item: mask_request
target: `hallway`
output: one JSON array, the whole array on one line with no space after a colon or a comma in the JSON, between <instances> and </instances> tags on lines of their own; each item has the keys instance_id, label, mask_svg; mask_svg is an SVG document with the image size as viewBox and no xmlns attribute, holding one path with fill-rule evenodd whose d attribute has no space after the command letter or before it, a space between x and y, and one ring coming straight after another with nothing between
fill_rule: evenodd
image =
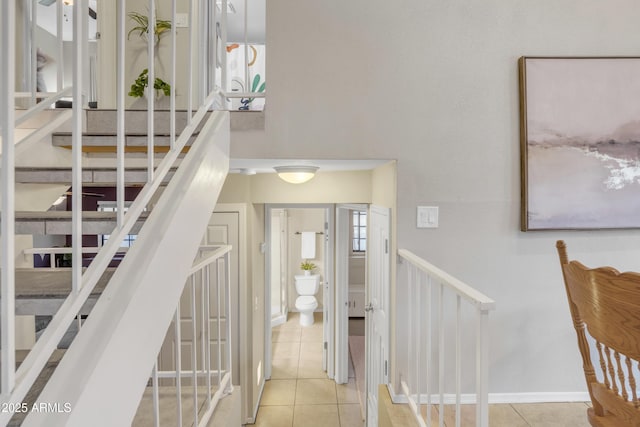
<instances>
[{"instance_id":1,"label":"hallway","mask_svg":"<svg viewBox=\"0 0 640 427\"><path fill-rule=\"evenodd\" d=\"M312 326L303 328L299 324L298 313L290 313L287 323L273 328L272 337L273 348L272 371L272 379L266 382L259 408L255 426L284 427L359 427L363 426L353 370L350 362L349 380L347 384L339 385L326 377L326 373L322 369L322 313L315 313L315 322Z\"/></svg>"}]
</instances>

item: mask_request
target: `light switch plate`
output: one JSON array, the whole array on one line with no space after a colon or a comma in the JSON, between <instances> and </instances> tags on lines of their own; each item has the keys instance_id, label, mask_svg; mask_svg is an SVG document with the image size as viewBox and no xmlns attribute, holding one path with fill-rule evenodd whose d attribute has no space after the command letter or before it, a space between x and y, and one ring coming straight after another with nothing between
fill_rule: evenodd
<instances>
[{"instance_id":1,"label":"light switch plate","mask_svg":"<svg viewBox=\"0 0 640 427\"><path fill-rule=\"evenodd\" d=\"M439 208L436 206L417 206L417 228L437 228L439 221Z\"/></svg>"},{"instance_id":2,"label":"light switch plate","mask_svg":"<svg viewBox=\"0 0 640 427\"><path fill-rule=\"evenodd\" d=\"M186 13L176 13L176 17L175 22L176 28L184 28L188 27L188 14Z\"/></svg>"}]
</instances>

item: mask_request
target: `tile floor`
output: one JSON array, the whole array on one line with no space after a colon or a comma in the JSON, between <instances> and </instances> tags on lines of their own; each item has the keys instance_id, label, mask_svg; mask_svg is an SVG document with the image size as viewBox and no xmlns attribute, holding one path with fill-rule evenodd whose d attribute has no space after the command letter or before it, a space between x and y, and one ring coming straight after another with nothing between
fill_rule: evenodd
<instances>
[{"instance_id":1,"label":"tile floor","mask_svg":"<svg viewBox=\"0 0 640 427\"><path fill-rule=\"evenodd\" d=\"M273 329L272 338L272 379L266 382L255 425L261 427L364 427L352 366L350 366L349 383L344 385L338 385L333 381L328 379L322 368L322 313L316 313L316 322L312 326L304 328L300 327L297 313L292 313L286 323ZM586 416L587 403L568 403L514 404L490 405L490 427L589 427ZM462 426L474 425L474 408L466 404L463 408ZM455 426L453 409L445 408L445 426ZM433 425L437 425L437 413L433 411Z\"/></svg>"},{"instance_id":2,"label":"tile floor","mask_svg":"<svg viewBox=\"0 0 640 427\"><path fill-rule=\"evenodd\" d=\"M272 378L266 382L259 408L255 426L267 427L363 427L363 423L353 370L350 368L349 383L340 386L328 378L322 368L322 313L316 313L315 323L308 327L300 327L298 313L290 313L287 323L274 328L272 332Z\"/></svg>"},{"instance_id":3,"label":"tile floor","mask_svg":"<svg viewBox=\"0 0 640 427\"><path fill-rule=\"evenodd\" d=\"M583 402L570 402L566 403L537 403L491 404L489 408L489 426L494 427L590 427L587 418L587 404ZM475 405L463 405L461 409L461 426L475 426ZM444 413L444 422L446 427L455 426L455 407L446 405ZM433 409L431 421L433 426L437 426L439 421L438 412Z\"/></svg>"}]
</instances>

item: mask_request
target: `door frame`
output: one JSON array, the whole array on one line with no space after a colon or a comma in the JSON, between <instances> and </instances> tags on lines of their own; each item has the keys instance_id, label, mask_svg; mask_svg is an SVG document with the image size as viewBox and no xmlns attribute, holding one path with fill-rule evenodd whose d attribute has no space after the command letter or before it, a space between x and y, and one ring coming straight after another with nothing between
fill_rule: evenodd
<instances>
[{"instance_id":1,"label":"door frame","mask_svg":"<svg viewBox=\"0 0 640 427\"><path fill-rule=\"evenodd\" d=\"M335 338L335 383L343 384L348 382L348 362L349 358L348 337L349 314L348 309L349 276L350 240L350 211L368 211L369 204L337 204L335 211L335 290L336 297L335 322L336 327ZM365 251L365 264L367 255Z\"/></svg>"},{"instance_id":2,"label":"door frame","mask_svg":"<svg viewBox=\"0 0 640 427\"><path fill-rule=\"evenodd\" d=\"M249 338L246 322L252 305L244 303L248 300L247 273L247 253L248 249L247 234L247 205L243 203L217 203L212 213L238 213L238 240L241 247L237 248L232 248L231 256L238 256L238 281L238 314L237 318L238 324L238 337L240 366L232 366L232 369L239 369L242 399L244 403L241 407L241 416L243 420L247 414L251 414L257 412L258 406L255 401L255 409L245 405L251 405L250 398L252 394L253 385L252 377L247 369L241 369L241 366L251 366L250 350L252 347L252 339ZM257 386L262 389L264 382Z\"/></svg>"},{"instance_id":3,"label":"door frame","mask_svg":"<svg viewBox=\"0 0 640 427\"><path fill-rule=\"evenodd\" d=\"M282 276L283 272L282 267L282 263L283 253L282 255L283 246L282 241L286 242L284 246L285 254L288 253L288 242L284 239L280 233L276 233L273 229L275 217L277 216L273 214L273 211L278 211L280 212L278 224L279 231L288 234L288 225L282 223L283 217L286 218L286 210L274 208L271 212L270 219L265 218L265 221L269 221L269 231L265 227L265 232L269 232L270 239L274 237L272 236L278 235L280 240L280 280L280 287L278 302L280 308L279 315L275 320L272 311L270 319L272 327L282 324L288 315L286 304L288 300L288 289L282 289ZM268 258L265 256L265 262L269 262L271 268L273 259L271 250L273 244L273 240L267 240L265 243L265 253L268 253ZM286 268L283 270L288 271L288 260L285 260ZM269 285L274 286L271 281L272 277L269 277ZM269 274L273 274L273 270L269 270ZM273 298L273 292L269 295ZM273 299L271 305L273 310ZM273 291L272 287L269 291Z\"/></svg>"},{"instance_id":4,"label":"door frame","mask_svg":"<svg viewBox=\"0 0 640 427\"><path fill-rule=\"evenodd\" d=\"M391 216L392 212L390 208L372 204L369 208L367 219L367 251L368 255L366 265L367 276L365 288L365 299L370 307L372 302L370 293L371 281L370 267L379 263L387 263L387 269L381 292L384 296L383 301L383 309L386 314L386 320L383 326L382 343L385 353L380 361L379 373L383 383L389 384L390 330L390 298L391 276L392 272L391 229L392 220ZM375 306L372 311L366 311L365 316L365 403L366 427L377 425L377 408L370 408L369 387L372 380L372 370L376 368L368 360L373 356L372 339L372 318L375 314ZM372 222L372 213L378 211L386 216L386 236L385 247L379 259L373 259L376 254L371 252ZM379 406L379 399L375 398L375 403ZM372 391L377 397L377 388Z\"/></svg>"},{"instance_id":5,"label":"door frame","mask_svg":"<svg viewBox=\"0 0 640 427\"><path fill-rule=\"evenodd\" d=\"M325 345L323 363L326 368L328 378L333 379L335 375L335 359L334 355L335 349L335 265L335 254L334 249L335 241L335 204L319 203L265 203L265 294L264 298L265 308L265 332L264 379L270 379L272 367L272 335L270 305L271 297L271 272L270 265L271 261L270 244L272 209L325 209L324 239L325 255L325 270L323 280L323 298L327 303L326 310L328 314L327 318L323 320L325 334L324 339Z\"/></svg>"}]
</instances>

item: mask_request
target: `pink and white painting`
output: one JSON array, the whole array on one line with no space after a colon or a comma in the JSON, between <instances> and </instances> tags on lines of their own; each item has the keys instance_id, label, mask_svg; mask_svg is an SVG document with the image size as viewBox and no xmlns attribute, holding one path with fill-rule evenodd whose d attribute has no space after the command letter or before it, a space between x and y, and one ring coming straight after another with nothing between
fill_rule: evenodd
<instances>
[{"instance_id":1,"label":"pink and white painting","mask_svg":"<svg viewBox=\"0 0 640 427\"><path fill-rule=\"evenodd\" d=\"M522 190L523 198L522 230L574 229L640 228L640 58L544 58L524 57L520 59L521 109Z\"/></svg>"}]
</instances>

